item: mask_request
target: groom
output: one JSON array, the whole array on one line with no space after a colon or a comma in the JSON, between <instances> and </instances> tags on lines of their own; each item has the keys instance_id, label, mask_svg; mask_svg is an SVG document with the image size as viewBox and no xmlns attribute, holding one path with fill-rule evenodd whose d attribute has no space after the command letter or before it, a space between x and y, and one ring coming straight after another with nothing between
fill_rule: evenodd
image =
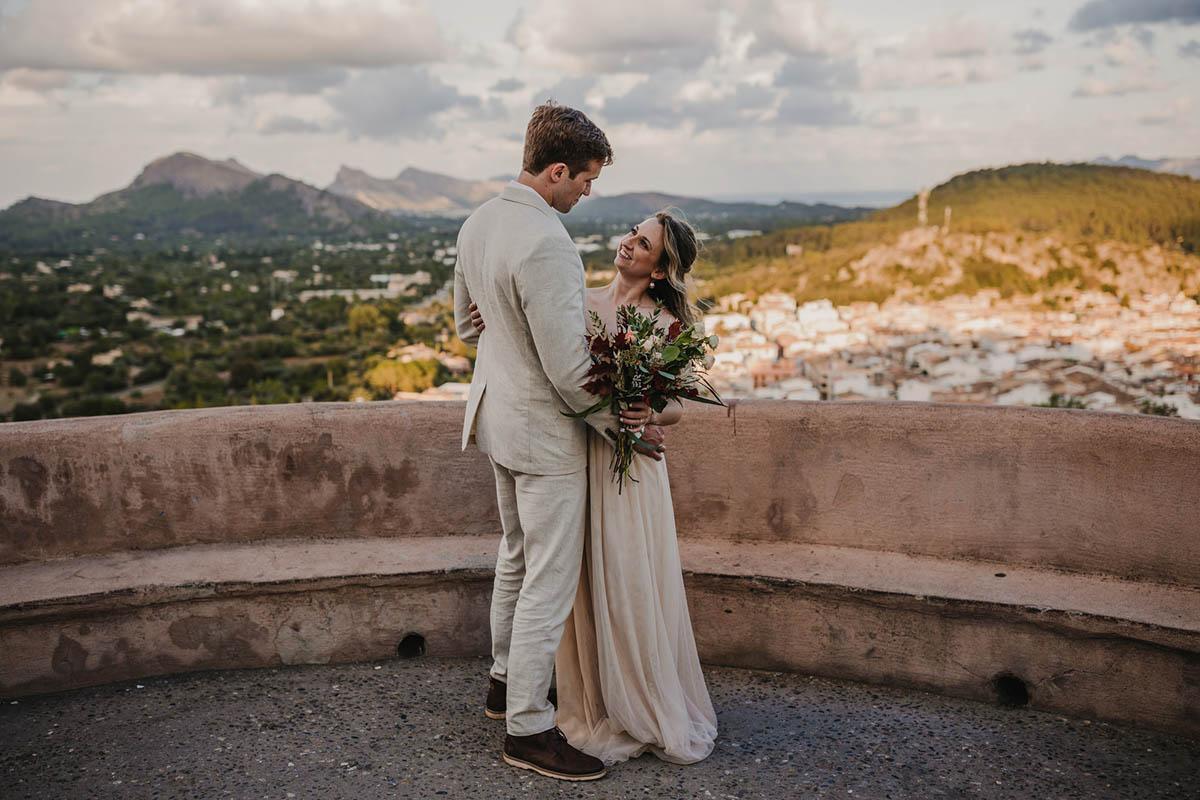
<instances>
[{"instance_id":1,"label":"groom","mask_svg":"<svg viewBox=\"0 0 1200 800\"><path fill-rule=\"evenodd\" d=\"M592 780L605 775L604 763L573 748L554 725L554 708L547 699L556 652L576 593L581 565L587 496L586 425L561 413L589 408L596 399L580 388L591 363L585 347L585 276L579 254L556 212L569 213L613 157L606 135L579 110L548 103L536 108L527 127L521 175L467 218L458 237L454 295L456 328L462 341L479 349L466 409L462 443L464 450L472 437L493 463L503 534L498 554L491 610L493 658L485 713L492 718L508 718L503 757L508 764L564 780ZM649 408L622 413L622 424L640 430L649 415ZM586 419L603 434L613 419L598 413ZM481 335L471 322L474 305L487 323Z\"/></svg>"}]
</instances>

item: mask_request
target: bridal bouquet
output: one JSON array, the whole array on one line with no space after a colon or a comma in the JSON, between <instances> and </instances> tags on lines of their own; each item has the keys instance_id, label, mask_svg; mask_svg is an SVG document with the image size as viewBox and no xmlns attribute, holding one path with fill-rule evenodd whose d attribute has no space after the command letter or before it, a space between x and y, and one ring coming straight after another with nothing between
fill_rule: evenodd
<instances>
[{"instance_id":1,"label":"bridal bouquet","mask_svg":"<svg viewBox=\"0 0 1200 800\"><path fill-rule=\"evenodd\" d=\"M694 324L685 326L676 320L664 331L658 327L661 307L646 315L631 305L618 308L616 330L610 334L597 314L591 311L592 331L586 337L592 365L587 374L590 379L581 387L600 399L592 407L569 415L581 419L605 408L614 411L640 399L657 412L664 411L669 401L691 400L718 405L724 405L702 371L713 363L707 352L717 346L717 336L702 337ZM611 468L620 493L626 480L635 480L629 475L634 453L634 445L643 442L636 433L622 429L615 437ZM703 388L710 396L700 393Z\"/></svg>"}]
</instances>

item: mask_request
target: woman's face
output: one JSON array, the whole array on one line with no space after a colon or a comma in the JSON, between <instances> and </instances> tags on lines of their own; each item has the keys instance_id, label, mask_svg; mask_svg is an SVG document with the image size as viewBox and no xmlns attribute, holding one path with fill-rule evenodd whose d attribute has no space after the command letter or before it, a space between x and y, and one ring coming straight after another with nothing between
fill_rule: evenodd
<instances>
[{"instance_id":1,"label":"woman's face","mask_svg":"<svg viewBox=\"0 0 1200 800\"><path fill-rule=\"evenodd\" d=\"M614 266L624 275L632 278L661 280L666 278L665 271L658 265L663 249L663 228L660 222L653 216L634 226L621 240L614 261Z\"/></svg>"}]
</instances>

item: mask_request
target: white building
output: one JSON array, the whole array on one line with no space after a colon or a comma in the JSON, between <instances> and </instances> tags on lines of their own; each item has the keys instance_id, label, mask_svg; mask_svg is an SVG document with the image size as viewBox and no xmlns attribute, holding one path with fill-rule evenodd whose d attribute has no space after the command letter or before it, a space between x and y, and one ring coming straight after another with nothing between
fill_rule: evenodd
<instances>
[{"instance_id":1,"label":"white building","mask_svg":"<svg viewBox=\"0 0 1200 800\"><path fill-rule=\"evenodd\" d=\"M705 331L715 333L722 331L727 332L732 332L740 330L747 330L753 327L749 316L736 312L726 312L726 313L706 315L703 318L703 326Z\"/></svg>"},{"instance_id":2,"label":"white building","mask_svg":"<svg viewBox=\"0 0 1200 800\"><path fill-rule=\"evenodd\" d=\"M935 385L928 383L911 379L903 381L897 386L896 395L898 400L903 401L928 402L931 400Z\"/></svg>"},{"instance_id":3,"label":"white building","mask_svg":"<svg viewBox=\"0 0 1200 800\"><path fill-rule=\"evenodd\" d=\"M1025 384L998 396L993 401L999 405L1025 405L1029 406L1048 403L1052 392L1044 383L1034 382Z\"/></svg>"}]
</instances>

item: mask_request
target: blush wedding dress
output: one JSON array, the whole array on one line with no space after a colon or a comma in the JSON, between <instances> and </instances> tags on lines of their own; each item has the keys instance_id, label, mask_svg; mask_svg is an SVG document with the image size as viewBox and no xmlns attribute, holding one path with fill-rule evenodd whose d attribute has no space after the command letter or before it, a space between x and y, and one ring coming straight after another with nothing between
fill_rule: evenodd
<instances>
[{"instance_id":1,"label":"blush wedding dress","mask_svg":"<svg viewBox=\"0 0 1200 800\"><path fill-rule=\"evenodd\" d=\"M630 480L619 495L608 464L613 449L590 429L588 434L589 506L583 566L575 603L556 656L559 709L556 722L573 746L610 764L650 752L665 761L682 764L698 762L712 753L717 732L716 717L701 670L685 595L666 462L635 455Z\"/></svg>"}]
</instances>

